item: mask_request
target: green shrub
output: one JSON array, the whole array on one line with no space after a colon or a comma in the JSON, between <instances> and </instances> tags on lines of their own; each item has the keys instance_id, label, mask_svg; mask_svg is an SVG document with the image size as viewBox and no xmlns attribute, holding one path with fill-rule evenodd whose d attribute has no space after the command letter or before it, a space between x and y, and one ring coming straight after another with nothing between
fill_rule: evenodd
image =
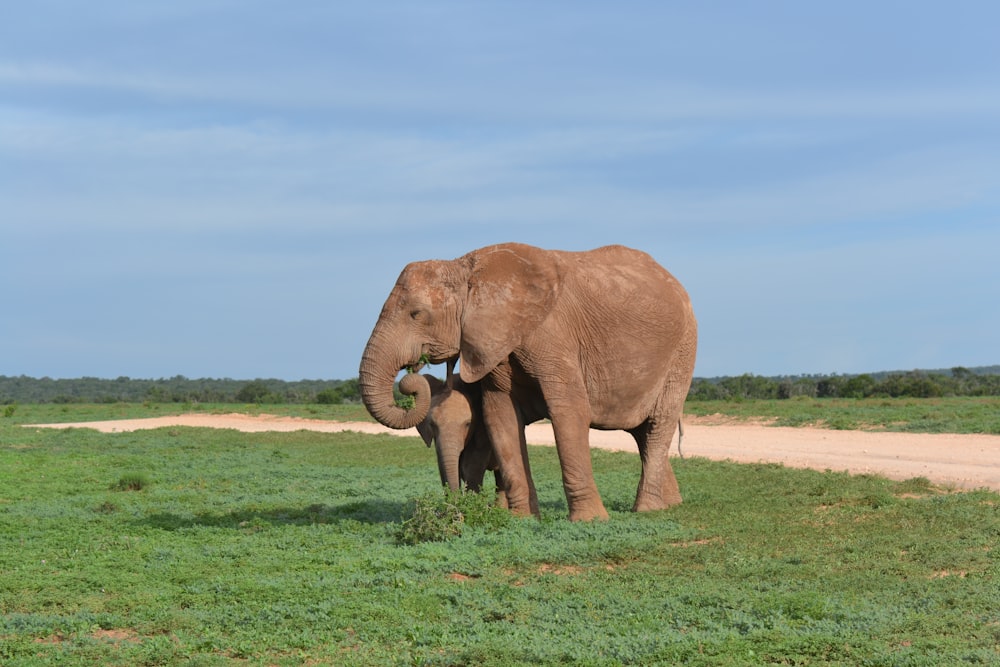
<instances>
[{"instance_id":1,"label":"green shrub","mask_svg":"<svg viewBox=\"0 0 1000 667\"><path fill-rule=\"evenodd\" d=\"M140 491L149 486L149 480L143 473L126 473L120 477L117 481L112 484L110 489L119 491Z\"/></svg>"},{"instance_id":2,"label":"green shrub","mask_svg":"<svg viewBox=\"0 0 1000 667\"><path fill-rule=\"evenodd\" d=\"M281 396L271 390L265 382L260 380L255 380L245 384L235 395L235 399L239 402L251 404L277 404L283 402Z\"/></svg>"},{"instance_id":3,"label":"green shrub","mask_svg":"<svg viewBox=\"0 0 1000 667\"><path fill-rule=\"evenodd\" d=\"M896 483L893 491L897 494L927 494L935 492L935 486L928 478L921 476L904 480Z\"/></svg>"},{"instance_id":4,"label":"green shrub","mask_svg":"<svg viewBox=\"0 0 1000 667\"><path fill-rule=\"evenodd\" d=\"M412 500L411 516L403 521L396 535L398 541L403 544L417 544L422 542L445 541L461 535L464 527L497 529L508 525L512 517L508 510L494 506L487 494L445 490L430 492Z\"/></svg>"},{"instance_id":5,"label":"green shrub","mask_svg":"<svg viewBox=\"0 0 1000 667\"><path fill-rule=\"evenodd\" d=\"M506 527L511 523L513 516L507 509L496 506L493 501L493 496L488 493L474 493L470 492L460 493L448 492L459 497L458 503L464 514L464 523L471 528L499 529Z\"/></svg>"},{"instance_id":6,"label":"green shrub","mask_svg":"<svg viewBox=\"0 0 1000 667\"><path fill-rule=\"evenodd\" d=\"M5 407L4 412L4 417L9 418L13 417L18 407L17 403L11 403Z\"/></svg>"},{"instance_id":7,"label":"green shrub","mask_svg":"<svg viewBox=\"0 0 1000 667\"><path fill-rule=\"evenodd\" d=\"M339 389L328 388L317 393L316 396L316 403L327 405L340 404L343 400L343 396Z\"/></svg>"}]
</instances>

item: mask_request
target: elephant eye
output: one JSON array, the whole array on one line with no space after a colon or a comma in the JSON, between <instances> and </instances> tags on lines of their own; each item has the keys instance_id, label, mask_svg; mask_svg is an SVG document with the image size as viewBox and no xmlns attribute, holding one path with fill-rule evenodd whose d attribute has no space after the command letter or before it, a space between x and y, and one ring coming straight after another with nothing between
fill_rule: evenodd
<instances>
[{"instance_id":1,"label":"elephant eye","mask_svg":"<svg viewBox=\"0 0 1000 667\"><path fill-rule=\"evenodd\" d=\"M427 312L420 309L415 309L410 312L410 316L412 320L419 321L425 321L427 317Z\"/></svg>"}]
</instances>

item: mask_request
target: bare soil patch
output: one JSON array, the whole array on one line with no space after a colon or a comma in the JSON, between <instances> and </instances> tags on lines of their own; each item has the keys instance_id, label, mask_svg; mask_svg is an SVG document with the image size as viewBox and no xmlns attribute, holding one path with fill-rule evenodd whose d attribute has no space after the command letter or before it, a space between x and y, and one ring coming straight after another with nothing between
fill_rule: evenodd
<instances>
[{"instance_id":1,"label":"bare soil patch","mask_svg":"<svg viewBox=\"0 0 1000 667\"><path fill-rule=\"evenodd\" d=\"M1000 491L1000 436L957 434L918 434L777 427L766 426L766 422L739 422L721 416L715 417L685 417L684 455L748 463L779 463L792 467L876 474L899 480L923 476L937 484L965 488L988 488ZM340 422L269 415L234 414L193 414L132 420L32 425L28 428L90 428L105 432L120 432L178 426L207 427L253 432L310 430L325 432L348 431L418 437L416 429L397 431L370 422ZM635 452L637 447L631 437L625 432L591 430L590 437L593 448ZM538 423L527 426L526 434L529 444L555 445L550 424Z\"/></svg>"}]
</instances>

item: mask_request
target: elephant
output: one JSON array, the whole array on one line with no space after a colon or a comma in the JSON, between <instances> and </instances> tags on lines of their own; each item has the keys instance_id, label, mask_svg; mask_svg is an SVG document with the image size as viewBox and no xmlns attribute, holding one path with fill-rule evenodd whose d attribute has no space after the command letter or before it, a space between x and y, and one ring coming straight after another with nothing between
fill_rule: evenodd
<instances>
[{"instance_id":1,"label":"elephant","mask_svg":"<svg viewBox=\"0 0 1000 667\"><path fill-rule=\"evenodd\" d=\"M426 418L415 426L426 445L435 447L441 483L453 491L461 490L463 481L469 491L479 492L487 469L493 471L495 476L498 504L506 508L506 497L499 471L482 417L481 400L481 389L479 383L467 385L458 378L452 378L450 369L446 383L431 375L424 375L431 389L431 403Z\"/></svg>"},{"instance_id":2,"label":"elephant","mask_svg":"<svg viewBox=\"0 0 1000 667\"><path fill-rule=\"evenodd\" d=\"M634 511L664 510L683 501L667 455L693 375L697 343L697 323L688 294L678 280L644 252L621 246L607 246L588 251L547 250L519 243L505 243L474 250L456 259L412 262L402 270L380 313L360 360L359 385L364 405L378 422L395 429L411 428L427 418L432 393L424 375L411 371L400 380L399 391L414 398L410 409L395 405L392 388L400 369L419 370L424 364L459 363L461 381L468 384L480 383L483 420L502 478L509 508L516 514L539 514L523 436L524 424L546 417L552 420L570 521L609 518L594 480L589 447L589 428L629 431L638 444L642 467Z\"/></svg>"}]
</instances>

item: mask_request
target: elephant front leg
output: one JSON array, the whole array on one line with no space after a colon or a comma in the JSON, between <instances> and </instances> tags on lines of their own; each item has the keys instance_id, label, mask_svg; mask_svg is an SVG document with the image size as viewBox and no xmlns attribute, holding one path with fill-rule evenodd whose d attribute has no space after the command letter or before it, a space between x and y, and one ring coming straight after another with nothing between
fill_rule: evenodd
<instances>
[{"instance_id":1,"label":"elephant front leg","mask_svg":"<svg viewBox=\"0 0 1000 667\"><path fill-rule=\"evenodd\" d=\"M492 391L484 386L483 397L483 417L497 460L499 470L498 489L502 488L507 507L515 514L540 516L536 492L528 462L523 423L509 394L502 391Z\"/></svg>"},{"instance_id":2,"label":"elephant front leg","mask_svg":"<svg viewBox=\"0 0 1000 667\"><path fill-rule=\"evenodd\" d=\"M580 408L561 409L558 405L549 405L550 412L562 473L564 489L569 509L569 520L577 521L607 520L609 516L602 502L593 474L589 441L589 412L584 409L582 418Z\"/></svg>"}]
</instances>

